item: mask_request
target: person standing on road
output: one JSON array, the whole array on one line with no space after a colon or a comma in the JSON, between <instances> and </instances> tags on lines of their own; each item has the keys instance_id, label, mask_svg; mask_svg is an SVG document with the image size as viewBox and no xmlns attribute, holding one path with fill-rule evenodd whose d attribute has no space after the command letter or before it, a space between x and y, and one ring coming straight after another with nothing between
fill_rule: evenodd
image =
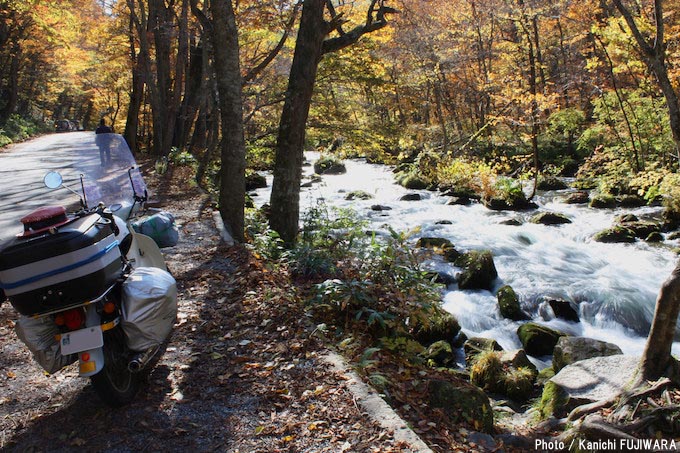
<instances>
[{"instance_id":1,"label":"person standing on road","mask_svg":"<svg viewBox=\"0 0 680 453\"><path fill-rule=\"evenodd\" d=\"M103 167L111 162L110 145L110 138L107 134L114 132L108 125L107 127L105 120L101 118L99 126L98 126L95 131L96 136L95 140L97 145L99 149L101 165Z\"/></svg>"}]
</instances>

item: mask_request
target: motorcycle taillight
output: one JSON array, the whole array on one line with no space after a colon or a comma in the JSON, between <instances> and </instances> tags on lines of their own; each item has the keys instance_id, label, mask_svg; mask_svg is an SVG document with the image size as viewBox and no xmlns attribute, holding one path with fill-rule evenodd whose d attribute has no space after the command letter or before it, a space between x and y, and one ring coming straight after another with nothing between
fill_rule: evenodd
<instances>
[{"instance_id":1,"label":"motorcycle taillight","mask_svg":"<svg viewBox=\"0 0 680 453\"><path fill-rule=\"evenodd\" d=\"M80 329L84 324L85 320L85 311L81 307L68 310L60 313L55 316L55 322L58 326L62 326L66 327L69 331L76 330Z\"/></svg>"}]
</instances>

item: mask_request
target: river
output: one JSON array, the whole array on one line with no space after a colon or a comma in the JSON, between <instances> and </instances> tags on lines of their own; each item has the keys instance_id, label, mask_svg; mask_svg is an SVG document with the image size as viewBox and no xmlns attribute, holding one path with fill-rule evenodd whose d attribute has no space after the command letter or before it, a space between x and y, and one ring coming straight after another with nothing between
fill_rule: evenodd
<instances>
[{"instance_id":1,"label":"river","mask_svg":"<svg viewBox=\"0 0 680 453\"><path fill-rule=\"evenodd\" d=\"M370 222L370 229L387 233L386 224L399 231L421 228L414 241L421 236L443 237L451 240L459 251L487 249L492 251L499 276L493 291L460 291L455 284L448 287L443 296L444 308L455 315L466 335L493 338L505 349L516 349L522 346L515 332L520 323L501 318L494 292L503 285L511 285L519 296L522 307L534 320L571 334L603 340L616 344L627 354L641 355L653 316L655 303L660 286L673 269L678 258L668 245L677 246L677 241L667 241L660 245L638 241L633 244L606 244L593 241L592 235L612 225L616 215L630 213L643 217L660 212L660 208L647 207L632 209L595 209L582 205L569 205L562 201L571 190L543 192L534 200L539 204L539 211L561 212L571 219L571 224L548 226L529 223L528 219L537 212L492 211L478 203L467 206L448 206L448 197L425 190L409 190L395 184L391 167L366 163L362 160L347 160L347 174L323 176L322 182L302 190L300 203L302 212L322 199L330 206L351 208ZM581 322L577 323L556 319L546 302L547 298L563 299L577 304ZM430 262L430 267L453 275L460 270L450 263ZM360 189L374 196L369 200L345 200L346 193ZM254 199L258 206L268 201L270 192L268 188L258 190ZM420 193L421 201L399 201L406 193ZM516 219L523 222L520 226L502 225L503 220ZM371 206L377 204L391 207L386 211L372 211ZM311 163L318 158L318 153L305 153ZM680 341L673 346L674 355L680 354ZM312 167L305 167L304 175L313 174ZM438 224L448 220L451 224Z\"/></svg>"}]
</instances>

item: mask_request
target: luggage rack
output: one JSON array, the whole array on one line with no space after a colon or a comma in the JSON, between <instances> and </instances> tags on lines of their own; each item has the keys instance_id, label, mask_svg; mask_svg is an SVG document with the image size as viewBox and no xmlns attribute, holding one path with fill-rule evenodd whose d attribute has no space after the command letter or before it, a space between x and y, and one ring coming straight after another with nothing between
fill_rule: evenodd
<instances>
[{"instance_id":1,"label":"luggage rack","mask_svg":"<svg viewBox=\"0 0 680 453\"><path fill-rule=\"evenodd\" d=\"M61 307L60 308L37 314L30 316L31 318L36 319L47 316L64 311L70 309L87 306L100 301L104 299L112 290L116 286L115 282L105 290L101 295L94 299L73 305Z\"/></svg>"}]
</instances>

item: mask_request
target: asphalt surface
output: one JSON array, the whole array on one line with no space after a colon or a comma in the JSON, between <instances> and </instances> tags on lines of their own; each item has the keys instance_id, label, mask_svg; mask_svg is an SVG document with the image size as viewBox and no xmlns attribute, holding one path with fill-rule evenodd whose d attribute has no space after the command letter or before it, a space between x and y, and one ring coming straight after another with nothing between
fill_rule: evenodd
<instances>
[{"instance_id":1,"label":"asphalt surface","mask_svg":"<svg viewBox=\"0 0 680 453\"><path fill-rule=\"evenodd\" d=\"M85 174L85 183L104 178L94 131L50 134L19 144L13 145L0 150L0 240L5 240L14 236L22 231L20 220L23 216L43 206L58 205L73 208L78 206L79 197L65 188L50 189L45 186L43 180L45 175L51 171L58 171L64 179L64 184L80 194L80 174ZM115 185L128 188L127 175L124 169L130 162L116 162L114 156L114 164L121 169L116 169L116 178L124 181L117 180Z\"/></svg>"}]
</instances>

